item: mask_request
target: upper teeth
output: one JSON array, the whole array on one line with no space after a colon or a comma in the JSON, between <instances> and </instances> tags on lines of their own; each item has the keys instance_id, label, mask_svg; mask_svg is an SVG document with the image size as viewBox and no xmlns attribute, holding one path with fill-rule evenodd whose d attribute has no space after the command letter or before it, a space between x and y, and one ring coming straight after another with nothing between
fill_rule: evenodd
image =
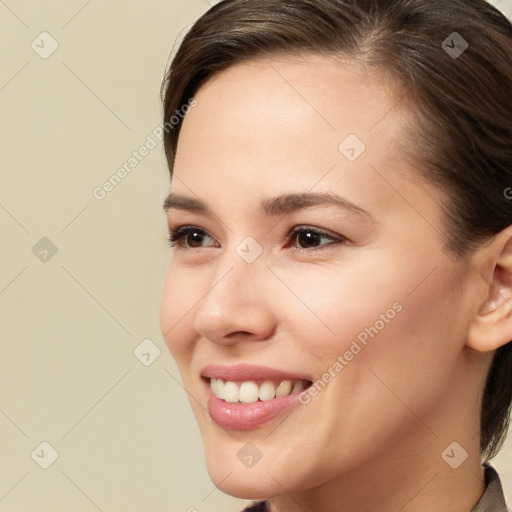
<instances>
[{"instance_id":1,"label":"upper teeth","mask_svg":"<svg viewBox=\"0 0 512 512\"><path fill-rule=\"evenodd\" d=\"M240 385L233 381L227 381L212 378L210 381L210 386L213 394L217 397L227 402L255 403L259 400L266 401L285 396L302 391L304 388L304 381L300 380L296 381L286 380L279 382L277 386L271 381L264 381L260 386L254 381L245 381L240 383Z\"/></svg>"}]
</instances>

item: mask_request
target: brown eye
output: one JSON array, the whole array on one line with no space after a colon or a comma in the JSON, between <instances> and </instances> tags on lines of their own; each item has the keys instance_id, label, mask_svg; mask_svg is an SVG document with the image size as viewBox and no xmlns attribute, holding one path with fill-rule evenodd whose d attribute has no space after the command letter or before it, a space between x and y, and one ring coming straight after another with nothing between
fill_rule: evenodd
<instances>
[{"instance_id":1,"label":"brown eye","mask_svg":"<svg viewBox=\"0 0 512 512\"><path fill-rule=\"evenodd\" d=\"M204 232L202 232L198 230L190 230L184 238L189 246L192 247L200 247L205 236Z\"/></svg>"},{"instance_id":2,"label":"brown eye","mask_svg":"<svg viewBox=\"0 0 512 512\"><path fill-rule=\"evenodd\" d=\"M303 231L296 234L296 238L299 246L302 248L309 248L318 246L321 241L321 236L319 233L311 231Z\"/></svg>"},{"instance_id":3,"label":"brown eye","mask_svg":"<svg viewBox=\"0 0 512 512\"><path fill-rule=\"evenodd\" d=\"M199 248L205 246L204 243L205 239L212 238L203 229L192 226L182 226L170 232L169 243L170 247L181 246L185 246L185 248Z\"/></svg>"},{"instance_id":4,"label":"brown eye","mask_svg":"<svg viewBox=\"0 0 512 512\"><path fill-rule=\"evenodd\" d=\"M295 241L297 250L309 251L322 250L347 241L343 236L336 236L313 228L303 227L299 227L292 230L288 236L288 241Z\"/></svg>"}]
</instances>

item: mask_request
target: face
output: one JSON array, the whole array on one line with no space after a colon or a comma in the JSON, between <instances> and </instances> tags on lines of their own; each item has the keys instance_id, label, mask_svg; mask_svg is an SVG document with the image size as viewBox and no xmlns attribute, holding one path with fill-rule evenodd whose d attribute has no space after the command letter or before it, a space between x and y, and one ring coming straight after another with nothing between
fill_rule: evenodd
<instances>
[{"instance_id":1,"label":"face","mask_svg":"<svg viewBox=\"0 0 512 512\"><path fill-rule=\"evenodd\" d=\"M314 56L306 58L270 58L243 63L213 76L196 94L197 105L187 114L181 131L167 216L170 227L178 236L171 254L161 302L161 330L180 372L204 441L208 470L214 483L225 492L245 499L325 486L336 477L401 462L410 454L432 449L435 458L452 439L440 416L451 399L447 389L458 389L458 372L468 327L474 281L469 266L446 258L440 236L442 222L438 191L416 178L414 170L401 161L399 147L405 140L405 115L391 86L384 78L351 64Z\"/></svg>"}]
</instances>

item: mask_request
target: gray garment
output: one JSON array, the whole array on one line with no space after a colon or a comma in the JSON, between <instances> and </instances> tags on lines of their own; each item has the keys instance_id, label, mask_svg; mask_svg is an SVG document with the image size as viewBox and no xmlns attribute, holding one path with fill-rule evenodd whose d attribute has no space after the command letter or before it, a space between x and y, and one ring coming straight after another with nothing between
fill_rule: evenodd
<instances>
[{"instance_id":1,"label":"gray garment","mask_svg":"<svg viewBox=\"0 0 512 512\"><path fill-rule=\"evenodd\" d=\"M478 503L470 512L510 512L505 502L503 491L498 473L496 471L489 463L484 463L485 473L485 479L486 487L484 493Z\"/></svg>"},{"instance_id":2,"label":"gray garment","mask_svg":"<svg viewBox=\"0 0 512 512\"><path fill-rule=\"evenodd\" d=\"M483 466L485 469L485 490L481 498L475 507L470 512L512 512L512 510L507 509L499 476L495 469L488 463L484 463ZM265 501L259 501L261 502L254 503L243 511L241 512L267 512L268 508Z\"/></svg>"}]
</instances>

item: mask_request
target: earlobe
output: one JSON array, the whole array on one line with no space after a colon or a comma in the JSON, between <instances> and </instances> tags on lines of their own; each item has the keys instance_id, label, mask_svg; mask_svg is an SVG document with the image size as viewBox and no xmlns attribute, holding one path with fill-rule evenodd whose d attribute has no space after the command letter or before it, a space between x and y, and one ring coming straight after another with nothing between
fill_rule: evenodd
<instances>
[{"instance_id":1,"label":"earlobe","mask_svg":"<svg viewBox=\"0 0 512 512\"><path fill-rule=\"evenodd\" d=\"M489 280L487 286L487 295L485 299L480 305L478 310L470 325L467 343L468 347L481 352L493 351L506 344L512 340L512 226L510 226L498 234L490 245L486 247L484 259L487 267L491 264Z\"/></svg>"}]
</instances>

